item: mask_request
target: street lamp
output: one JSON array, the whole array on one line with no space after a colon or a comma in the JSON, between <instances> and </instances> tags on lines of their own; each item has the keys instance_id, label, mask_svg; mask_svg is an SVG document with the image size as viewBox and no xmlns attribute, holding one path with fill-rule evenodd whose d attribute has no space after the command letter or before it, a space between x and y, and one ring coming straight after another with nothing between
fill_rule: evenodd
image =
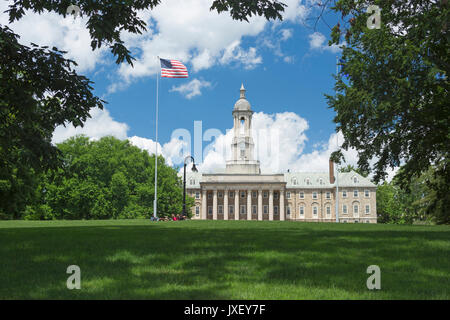
<instances>
[{"instance_id":1,"label":"street lamp","mask_svg":"<svg viewBox=\"0 0 450 320\"><path fill-rule=\"evenodd\" d=\"M191 156L187 156L184 160L184 170L183 189L183 209L182 214L185 218L186 214L186 173L187 160L191 160L193 164L192 169L193 172L197 172L198 171L195 165L195 161L193 157Z\"/></svg>"}]
</instances>

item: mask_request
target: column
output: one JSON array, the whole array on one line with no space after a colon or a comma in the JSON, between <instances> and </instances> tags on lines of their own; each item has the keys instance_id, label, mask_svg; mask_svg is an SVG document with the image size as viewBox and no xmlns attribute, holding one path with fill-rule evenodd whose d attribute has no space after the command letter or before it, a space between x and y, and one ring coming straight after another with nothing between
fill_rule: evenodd
<instances>
[{"instance_id":1,"label":"column","mask_svg":"<svg viewBox=\"0 0 450 320\"><path fill-rule=\"evenodd\" d=\"M280 204L279 209L280 217L280 221L284 221L285 219L285 213L284 194L284 190L280 190Z\"/></svg>"},{"instance_id":2,"label":"column","mask_svg":"<svg viewBox=\"0 0 450 320\"><path fill-rule=\"evenodd\" d=\"M258 220L261 221L263 220L263 216L262 199L262 191L260 188L258 191Z\"/></svg>"},{"instance_id":3,"label":"column","mask_svg":"<svg viewBox=\"0 0 450 320\"><path fill-rule=\"evenodd\" d=\"M204 189L202 191L202 210L201 219L206 220L207 218L207 191L208 190Z\"/></svg>"},{"instance_id":4,"label":"column","mask_svg":"<svg viewBox=\"0 0 450 320\"><path fill-rule=\"evenodd\" d=\"M217 190L213 190L213 220L217 220Z\"/></svg>"},{"instance_id":5,"label":"column","mask_svg":"<svg viewBox=\"0 0 450 320\"><path fill-rule=\"evenodd\" d=\"M235 220L239 220L239 190L235 190L234 193L236 194L234 194L235 196L234 201L235 199L234 203L235 203L234 205L235 209L234 207Z\"/></svg>"},{"instance_id":6,"label":"column","mask_svg":"<svg viewBox=\"0 0 450 320\"><path fill-rule=\"evenodd\" d=\"M247 190L247 220L252 220L251 203L251 192L252 194L251 190Z\"/></svg>"},{"instance_id":7,"label":"column","mask_svg":"<svg viewBox=\"0 0 450 320\"><path fill-rule=\"evenodd\" d=\"M269 190L269 220L272 221L273 221L273 190Z\"/></svg>"},{"instance_id":8,"label":"column","mask_svg":"<svg viewBox=\"0 0 450 320\"><path fill-rule=\"evenodd\" d=\"M226 188L224 191L224 206L223 210L224 216L224 220L228 220L228 194L229 192Z\"/></svg>"}]
</instances>

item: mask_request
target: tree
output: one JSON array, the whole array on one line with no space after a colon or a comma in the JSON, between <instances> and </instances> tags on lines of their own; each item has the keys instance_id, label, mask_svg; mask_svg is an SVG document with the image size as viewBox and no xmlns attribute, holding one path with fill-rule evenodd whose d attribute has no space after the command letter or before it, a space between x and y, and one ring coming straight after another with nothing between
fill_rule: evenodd
<instances>
[{"instance_id":1,"label":"tree","mask_svg":"<svg viewBox=\"0 0 450 320\"><path fill-rule=\"evenodd\" d=\"M403 170L399 173L402 186L405 190L413 178L418 177L432 165L434 169L434 182L430 182L430 186L436 191L436 199L450 200L448 196L450 181L450 125L449 84L448 80L449 62L448 26L449 6L447 1L424 1L420 0L392 1L337 0L333 2L332 10L342 15L342 20L333 28L331 44L341 44L344 37L346 42L343 47L340 72L336 77L336 96L326 95L328 103L337 113L334 120L344 136L343 149L354 148L358 151L359 160L357 165L364 171L374 171L374 181L379 182L387 176L386 169L397 167L404 163ZM367 21L370 14L366 12L368 4L376 3L381 9L381 29L367 29ZM344 158L341 151L333 153L333 159L338 162ZM450 207L450 201L440 207L446 208ZM374 158L376 162L373 167L369 164ZM440 206L434 202L433 206ZM447 210L445 216L450 214Z\"/></svg>"},{"instance_id":2,"label":"tree","mask_svg":"<svg viewBox=\"0 0 450 320\"><path fill-rule=\"evenodd\" d=\"M359 174L364 177L367 177L369 173L362 170L359 168L355 168L353 165L349 164L347 166L339 168L339 172L345 173L347 172L351 172L353 171Z\"/></svg>"},{"instance_id":3,"label":"tree","mask_svg":"<svg viewBox=\"0 0 450 320\"><path fill-rule=\"evenodd\" d=\"M31 176L44 170L58 166L58 151L51 143L52 134L56 126L70 123L76 126L81 125L89 116L89 110L94 107L103 108L102 100L92 94L91 80L77 74L72 68L75 62L63 58L63 53L55 48L51 49L34 45L31 48L18 43L18 37L7 27L0 27L0 185L0 212L16 214L23 209L32 186Z\"/></svg>"},{"instance_id":4,"label":"tree","mask_svg":"<svg viewBox=\"0 0 450 320\"><path fill-rule=\"evenodd\" d=\"M77 136L57 145L63 157L63 167L42 174L33 205L29 205L24 213L26 219L89 219L132 218L148 218L152 215L154 194L154 155L150 156L147 152L131 145L127 140L122 141L112 137L105 137L97 141L90 141L87 137ZM182 203L182 187L181 180L177 174L177 170L167 165L162 157L158 157L158 216L164 216L181 213ZM194 200L189 196L188 206L193 206Z\"/></svg>"}]
</instances>

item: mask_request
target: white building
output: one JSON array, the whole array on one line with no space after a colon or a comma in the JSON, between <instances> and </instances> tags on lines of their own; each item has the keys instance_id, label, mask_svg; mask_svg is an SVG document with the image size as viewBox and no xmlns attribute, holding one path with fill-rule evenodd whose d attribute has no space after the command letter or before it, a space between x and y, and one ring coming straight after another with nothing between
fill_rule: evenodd
<instances>
[{"instance_id":1,"label":"white building","mask_svg":"<svg viewBox=\"0 0 450 320\"><path fill-rule=\"evenodd\" d=\"M253 112L250 105L245 96L245 90L242 84L240 91L240 99L236 102L232 112L234 124L234 137L232 141L232 158L226 162L226 167L223 173L204 174L197 172L187 172L186 183L187 194L195 198L195 205L191 208L194 219L231 220L286 220L328 222L336 222L336 183L334 165L330 160L329 172L294 172L271 174L261 174L259 161L254 158L254 143L251 133ZM376 186L368 179L355 172L339 173L339 222L353 222L376 223Z\"/></svg>"}]
</instances>

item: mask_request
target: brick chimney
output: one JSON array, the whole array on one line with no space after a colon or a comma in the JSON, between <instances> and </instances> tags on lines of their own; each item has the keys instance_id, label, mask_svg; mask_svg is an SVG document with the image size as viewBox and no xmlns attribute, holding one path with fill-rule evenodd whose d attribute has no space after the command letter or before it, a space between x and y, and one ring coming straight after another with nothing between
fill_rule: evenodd
<instances>
[{"instance_id":1,"label":"brick chimney","mask_svg":"<svg viewBox=\"0 0 450 320\"><path fill-rule=\"evenodd\" d=\"M330 184L334 184L335 180L334 169L334 164L332 160L330 158L329 161L329 176Z\"/></svg>"}]
</instances>

